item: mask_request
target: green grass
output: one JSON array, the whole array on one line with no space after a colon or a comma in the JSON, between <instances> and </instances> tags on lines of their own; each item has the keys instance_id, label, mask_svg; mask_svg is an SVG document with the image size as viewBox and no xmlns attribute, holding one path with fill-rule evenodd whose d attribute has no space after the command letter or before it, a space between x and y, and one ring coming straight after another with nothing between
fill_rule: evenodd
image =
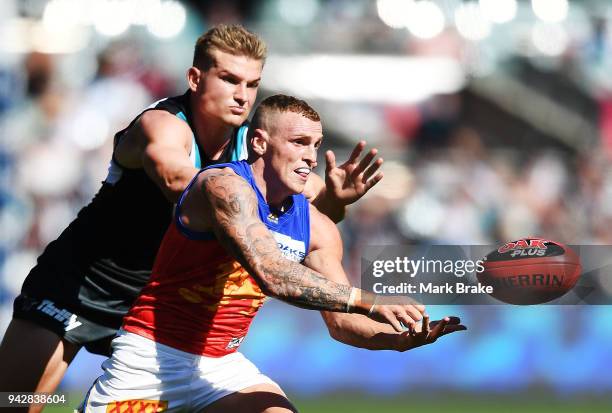
<instances>
[{"instance_id":1,"label":"green grass","mask_svg":"<svg viewBox=\"0 0 612 413\"><path fill-rule=\"evenodd\" d=\"M612 413L612 398L607 399L588 397L562 399L551 395L539 396L532 394L519 394L511 396L459 395L449 395L442 393L429 396L418 396L412 392L410 396L394 397L373 397L347 393L308 399L291 397L291 399L301 413L456 413L586 413ZM71 412L73 407L78 405L83 395L79 394L70 394L68 398L69 403L64 406L49 406L43 411L47 413Z\"/></svg>"}]
</instances>

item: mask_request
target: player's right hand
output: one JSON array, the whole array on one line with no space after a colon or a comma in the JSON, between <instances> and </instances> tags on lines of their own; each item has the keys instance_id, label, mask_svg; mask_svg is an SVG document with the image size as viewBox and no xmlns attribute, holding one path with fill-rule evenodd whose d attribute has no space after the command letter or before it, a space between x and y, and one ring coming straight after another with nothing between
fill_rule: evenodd
<instances>
[{"instance_id":1,"label":"player's right hand","mask_svg":"<svg viewBox=\"0 0 612 413\"><path fill-rule=\"evenodd\" d=\"M420 322L425 314L425 306L407 297L405 298L410 302L402 304L391 304L377 303L383 297L377 297L377 299L372 307L368 316L374 320L377 321L390 324L397 332L402 332L408 329L411 333L415 331L416 322ZM397 296L393 298L397 300Z\"/></svg>"}]
</instances>

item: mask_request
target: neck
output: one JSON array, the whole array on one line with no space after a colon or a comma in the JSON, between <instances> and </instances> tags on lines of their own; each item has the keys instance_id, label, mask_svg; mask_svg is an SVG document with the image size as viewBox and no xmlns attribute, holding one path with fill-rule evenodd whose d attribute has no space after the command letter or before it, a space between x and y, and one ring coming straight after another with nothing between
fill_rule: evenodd
<instances>
[{"instance_id":1,"label":"neck","mask_svg":"<svg viewBox=\"0 0 612 413\"><path fill-rule=\"evenodd\" d=\"M198 144L208 159L216 160L222 155L223 151L230 141L233 126L227 124L218 119L198 113L192 119L194 125L196 138ZM190 104L193 114L196 106L193 95L190 98Z\"/></svg>"},{"instance_id":2,"label":"neck","mask_svg":"<svg viewBox=\"0 0 612 413\"><path fill-rule=\"evenodd\" d=\"M273 172L271 168L267 168L261 158L260 158L251 164L254 179L257 186L269 207L282 211L283 211L284 206L289 200L291 193L285 189L271 185L268 183L277 181L273 175L272 177Z\"/></svg>"}]
</instances>

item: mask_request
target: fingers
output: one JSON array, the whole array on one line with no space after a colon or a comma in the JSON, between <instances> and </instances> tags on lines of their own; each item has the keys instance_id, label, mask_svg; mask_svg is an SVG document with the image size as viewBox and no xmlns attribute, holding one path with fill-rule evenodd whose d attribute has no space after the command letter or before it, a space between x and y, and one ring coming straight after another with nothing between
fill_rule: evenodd
<instances>
[{"instance_id":1,"label":"fingers","mask_svg":"<svg viewBox=\"0 0 612 413\"><path fill-rule=\"evenodd\" d=\"M453 316L449 316L446 318L449 318L449 325L455 325L460 324L461 321L459 317Z\"/></svg>"},{"instance_id":2,"label":"fingers","mask_svg":"<svg viewBox=\"0 0 612 413\"><path fill-rule=\"evenodd\" d=\"M377 153L377 149L371 149L361 160L355 169L353 170L352 174L355 179L357 177L364 173L370 164L374 159Z\"/></svg>"},{"instance_id":3,"label":"fingers","mask_svg":"<svg viewBox=\"0 0 612 413\"><path fill-rule=\"evenodd\" d=\"M395 316L399 319L402 326L402 332L408 331L410 334L414 334L414 333L416 329L414 320L405 314L399 313Z\"/></svg>"},{"instance_id":4,"label":"fingers","mask_svg":"<svg viewBox=\"0 0 612 413\"><path fill-rule=\"evenodd\" d=\"M376 320L388 323L399 333L406 331L406 327L410 331L411 335L415 330L415 321L421 320L422 317L420 312L413 306L385 305L375 305L372 310L372 314L370 317Z\"/></svg>"},{"instance_id":5,"label":"fingers","mask_svg":"<svg viewBox=\"0 0 612 413\"><path fill-rule=\"evenodd\" d=\"M384 161L383 158L379 158L366 169L364 173L362 178L362 182L364 183L380 168Z\"/></svg>"},{"instance_id":6,"label":"fingers","mask_svg":"<svg viewBox=\"0 0 612 413\"><path fill-rule=\"evenodd\" d=\"M366 145L366 141L360 140L353 150L348 160L347 159L347 163L356 163L357 160L361 154Z\"/></svg>"},{"instance_id":7,"label":"fingers","mask_svg":"<svg viewBox=\"0 0 612 413\"><path fill-rule=\"evenodd\" d=\"M440 335L441 336L442 336L455 332L459 331L463 331L467 330L467 327L464 325L447 325L444 330Z\"/></svg>"},{"instance_id":8,"label":"fingers","mask_svg":"<svg viewBox=\"0 0 612 413\"><path fill-rule=\"evenodd\" d=\"M398 319L395 313L390 309L383 305L378 305L374 304L370 311L369 317L377 321L389 324L393 327L395 331L400 333L404 331L402 324Z\"/></svg>"},{"instance_id":9,"label":"fingers","mask_svg":"<svg viewBox=\"0 0 612 413\"><path fill-rule=\"evenodd\" d=\"M422 332L426 337L430 332L430 324L429 319L430 321L429 315L425 315L423 316L422 325Z\"/></svg>"},{"instance_id":10,"label":"fingers","mask_svg":"<svg viewBox=\"0 0 612 413\"><path fill-rule=\"evenodd\" d=\"M387 320L396 331L400 333L404 331L404 329L402 326L402 324L398 318L397 314L390 312L390 316L387 317ZM410 327L408 324L408 328L410 329Z\"/></svg>"},{"instance_id":11,"label":"fingers","mask_svg":"<svg viewBox=\"0 0 612 413\"><path fill-rule=\"evenodd\" d=\"M429 340L434 341L438 338L444 335L459 331L464 331L468 328L464 325L460 324L461 321L459 317L452 316L448 316L441 320L434 321L430 323L430 328L432 328Z\"/></svg>"},{"instance_id":12,"label":"fingers","mask_svg":"<svg viewBox=\"0 0 612 413\"><path fill-rule=\"evenodd\" d=\"M403 306L403 309L407 315L410 319L410 322L413 323L419 321L423 318L424 312L424 306L418 306L411 305L407 306Z\"/></svg>"},{"instance_id":13,"label":"fingers","mask_svg":"<svg viewBox=\"0 0 612 413\"><path fill-rule=\"evenodd\" d=\"M445 318L439 321L431 330L428 339L435 341L443 332L445 328L449 323L450 322L450 318L449 317L445 317Z\"/></svg>"},{"instance_id":14,"label":"fingers","mask_svg":"<svg viewBox=\"0 0 612 413\"><path fill-rule=\"evenodd\" d=\"M328 150L325 155L326 159L326 173L328 173L335 168L336 168L336 163L334 151Z\"/></svg>"},{"instance_id":15,"label":"fingers","mask_svg":"<svg viewBox=\"0 0 612 413\"><path fill-rule=\"evenodd\" d=\"M425 311L426 309L425 305L419 303L415 300L410 300L413 301L412 307L413 305L421 315L425 315Z\"/></svg>"},{"instance_id":16,"label":"fingers","mask_svg":"<svg viewBox=\"0 0 612 413\"><path fill-rule=\"evenodd\" d=\"M447 316L448 319L449 317L449 321L448 326L457 325L459 325L461 321L459 317L453 316ZM430 328L432 328L440 322L442 320L435 320L430 323Z\"/></svg>"},{"instance_id":17,"label":"fingers","mask_svg":"<svg viewBox=\"0 0 612 413\"><path fill-rule=\"evenodd\" d=\"M422 305L410 305L406 306L400 307L397 317L402 320L403 324L408 328L410 334L413 335L419 333L423 331L422 327L418 326L417 323L418 321L423 319L424 315L425 307ZM424 316L428 317L427 315Z\"/></svg>"}]
</instances>

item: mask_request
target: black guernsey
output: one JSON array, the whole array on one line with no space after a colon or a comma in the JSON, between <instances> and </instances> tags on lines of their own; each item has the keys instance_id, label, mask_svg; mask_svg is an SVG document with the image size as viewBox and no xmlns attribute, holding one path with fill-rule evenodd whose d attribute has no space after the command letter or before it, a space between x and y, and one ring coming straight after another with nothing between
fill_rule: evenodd
<instances>
[{"instance_id":1,"label":"black guernsey","mask_svg":"<svg viewBox=\"0 0 612 413\"><path fill-rule=\"evenodd\" d=\"M120 327L123 316L149 278L155 257L164 234L171 220L173 206L142 169L132 169L121 167L113 157L108 176L91 202L78 213L77 217L56 240L50 243L39 258L36 266L31 270L22 287L22 295L51 300L72 312L104 326L116 329ZM188 101L188 93L156 102L146 110L165 110L187 122L194 132ZM202 167L209 163L202 157L200 162L200 152L194 137L191 157L196 167ZM235 146L237 132L220 161L229 161L238 151ZM129 124L129 126L116 134L114 139L115 147L124 132L134 125L142 113Z\"/></svg>"}]
</instances>

